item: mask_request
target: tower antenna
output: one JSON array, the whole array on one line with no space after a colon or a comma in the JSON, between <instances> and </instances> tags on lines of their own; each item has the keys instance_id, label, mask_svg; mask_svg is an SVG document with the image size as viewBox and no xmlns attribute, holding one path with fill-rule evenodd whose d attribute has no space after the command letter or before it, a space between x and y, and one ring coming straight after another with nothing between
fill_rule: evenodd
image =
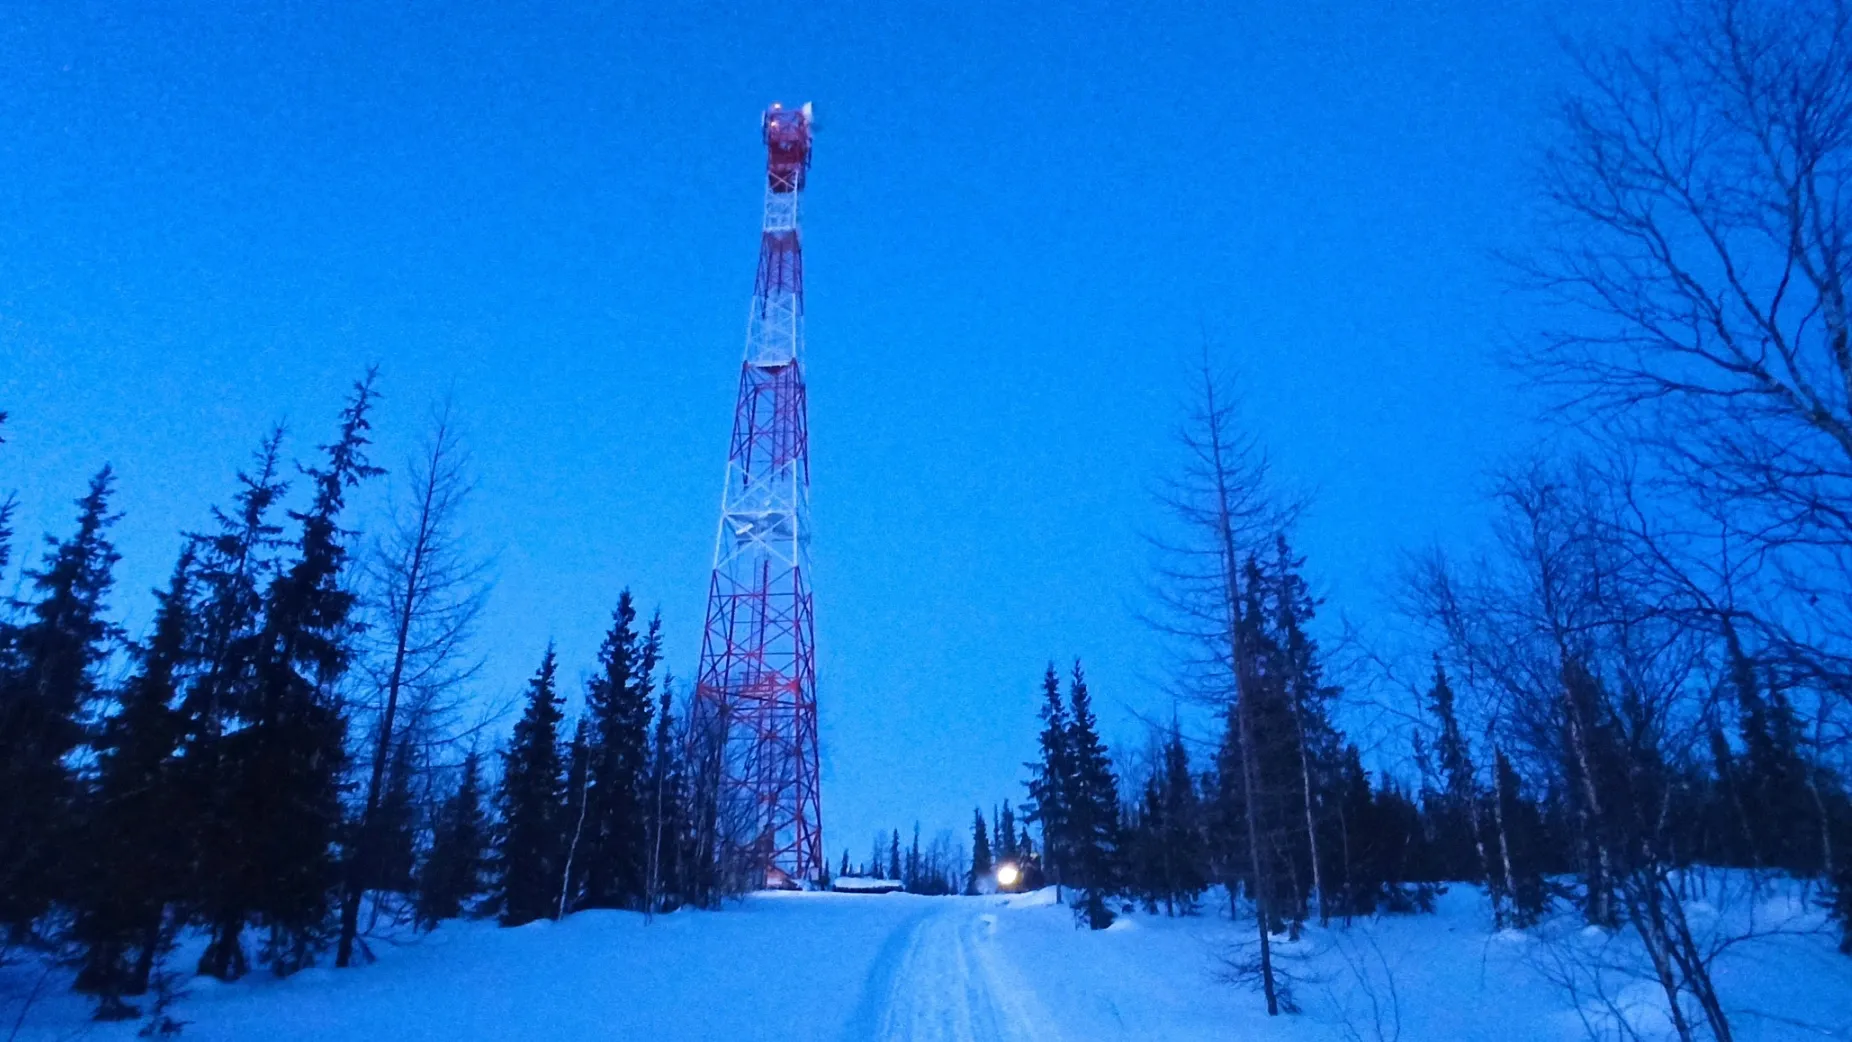
<instances>
[{"instance_id":1,"label":"tower antenna","mask_svg":"<svg viewBox=\"0 0 1852 1042\"><path fill-rule=\"evenodd\" d=\"M809 582L809 464L805 383L802 369L803 275L799 212L811 156L811 105L790 111L775 102L761 117L767 164L761 244L723 491L696 693L696 712L719 742L721 755L717 813L722 863L747 871L749 886L789 887L820 879L825 871L822 840L812 598Z\"/></svg>"}]
</instances>

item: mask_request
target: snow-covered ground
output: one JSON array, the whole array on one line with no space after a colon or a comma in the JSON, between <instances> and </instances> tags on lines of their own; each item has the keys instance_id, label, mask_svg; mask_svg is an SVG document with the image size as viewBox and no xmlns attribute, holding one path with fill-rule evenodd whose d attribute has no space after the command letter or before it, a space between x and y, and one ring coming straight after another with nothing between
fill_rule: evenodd
<instances>
[{"instance_id":1,"label":"snow-covered ground","mask_svg":"<svg viewBox=\"0 0 1852 1042\"><path fill-rule=\"evenodd\" d=\"M348 1042L352 1040L805 1039L1013 1040L1174 1039L1563 1042L1615 1025L1607 1004L1588 991L1574 999L1560 983L1580 967L1627 962L1628 942L1572 927L1491 936L1476 893L1456 887L1433 916L1389 918L1322 931L1280 949L1302 1013L1269 1020L1250 988L1222 980L1248 938L1243 925L1212 914L1183 920L1134 914L1103 933L1080 931L1050 892L1000 897L924 898L909 895L763 894L720 913L680 912L646 924L639 915L598 911L506 931L487 923L452 923L429 935L375 944L379 962L356 970L313 969L279 982L260 972L232 986L194 980L178 1008L185 1039ZM1719 965L1719 986L1736 1015L1739 1040L1852 1038L1852 960L1833 952L1814 908L1789 896L1757 899L1758 922L1800 928L1735 950ZM68 977L54 976L22 1020L18 1040L130 1039L135 1024L91 1025L88 1001L59 990ZM1651 1036L1663 1009L1652 988L1611 969L1600 979L1628 1022ZM0 970L0 1039L6 1039L41 971L24 963Z\"/></svg>"}]
</instances>

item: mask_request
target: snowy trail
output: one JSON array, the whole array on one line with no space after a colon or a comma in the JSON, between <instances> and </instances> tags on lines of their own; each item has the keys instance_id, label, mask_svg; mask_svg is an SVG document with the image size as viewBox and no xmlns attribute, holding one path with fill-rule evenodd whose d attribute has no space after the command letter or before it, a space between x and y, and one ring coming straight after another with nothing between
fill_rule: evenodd
<instances>
[{"instance_id":1,"label":"snowy trail","mask_svg":"<svg viewBox=\"0 0 1852 1042\"><path fill-rule=\"evenodd\" d=\"M874 1035L878 1039L929 1042L1059 1042L1036 998L992 943L998 918L964 901L947 901L943 907L913 923L894 965L880 967L880 976L888 981L885 1000Z\"/></svg>"}]
</instances>

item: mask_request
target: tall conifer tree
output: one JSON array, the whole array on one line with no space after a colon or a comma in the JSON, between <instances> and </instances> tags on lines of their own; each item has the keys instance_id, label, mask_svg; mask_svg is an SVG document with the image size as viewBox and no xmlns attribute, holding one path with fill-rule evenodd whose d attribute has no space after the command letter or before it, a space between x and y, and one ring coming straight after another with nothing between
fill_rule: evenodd
<instances>
[{"instance_id":1,"label":"tall conifer tree","mask_svg":"<svg viewBox=\"0 0 1852 1042\"><path fill-rule=\"evenodd\" d=\"M1082 666L1077 659L1070 676L1066 745L1068 773L1065 783L1067 824L1065 870L1071 884L1084 889L1084 898L1076 911L1094 929L1104 929L1114 919L1104 900L1119 885L1118 787L1105 746L1100 739Z\"/></svg>"},{"instance_id":2,"label":"tall conifer tree","mask_svg":"<svg viewBox=\"0 0 1852 1042\"><path fill-rule=\"evenodd\" d=\"M559 726L563 719L562 704L556 690L557 659L551 644L528 687L526 707L504 756L504 769L499 799L502 819L496 850L501 923L512 926L556 915L563 867L564 808Z\"/></svg>"},{"instance_id":3,"label":"tall conifer tree","mask_svg":"<svg viewBox=\"0 0 1852 1042\"><path fill-rule=\"evenodd\" d=\"M80 817L81 844L85 853L75 873L76 894L72 938L86 948L77 986L100 996L99 1019L115 1019L136 1014L121 998L144 991L166 935L166 909L183 896L188 864L187 833L177 825L183 814L176 758L181 736L181 717L176 706L191 643L190 588L194 549L190 543L183 551L167 588L158 592L151 638L133 651L138 667L118 695L120 710L105 723L96 742L96 782Z\"/></svg>"},{"instance_id":4,"label":"tall conifer tree","mask_svg":"<svg viewBox=\"0 0 1852 1042\"><path fill-rule=\"evenodd\" d=\"M666 677L659 697L649 771L651 868L649 888L650 911L668 910L692 898L688 891L685 869L688 859L685 854L693 829L687 813L686 778L680 743L676 740L673 714L671 683Z\"/></svg>"},{"instance_id":5,"label":"tall conifer tree","mask_svg":"<svg viewBox=\"0 0 1852 1042\"><path fill-rule=\"evenodd\" d=\"M0 840L0 925L23 933L64 891L80 789L66 758L84 739L86 717L99 695L101 667L118 641L117 630L107 619L105 600L113 584L113 569L119 558L107 533L118 517L108 511L114 473L106 466L91 480L87 493L79 501L78 529L63 542L47 537L48 549L39 569L27 572L35 598L25 606L24 622L11 634L11 665L0 678Z\"/></svg>"},{"instance_id":6,"label":"tall conifer tree","mask_svg":"<svg viewBox=\"0 0 1852 1042\"><path fill-rule=\"evenodd\" d=\"M1040 758L1029 766L1032 772L1028 785L1029 799L1025 806L1024 821L1040 824L1043 833L1042 866L1049 880L1059 888L1065 881L1064 874L1070 824L1070 785L1073 774L1072 757L1069 746L1071 729L1067 706L1062 699L1059 677L1051 661L1043 678L1043 701L1040 712L1043 725L1040 737Z\"/></svg>"},{"instance_id":7,"label":"tall conifer tree","mask_svg":"<svg viewBox=\"0 0 1852 1042\"><path fill-rule=\"evenodd\" d=\"M370 371L355 386L342 411L336 440L323 446L324 461L303 471L314 494L306 509L288 514L298 525L295 559L269 583L251 669L252 697L243 729L224 738L238 813L244 875L250 886L248 907L269 929L262 954L274 972L284 976L308 964L325 941L329 903L340 872L335 848L343 827L341 792L346 756L347 719L338 686L353 659L356 628L352 615L356 599L345 576L349 553L341 520L349 491L381 471L367 461L375 374Z\"/></svg>"},{"instance_id":8,"label":"tall conifer tree","mask_svg":"<svg viewBox=\"0 0 1852 1042\"><path fill-rule=\"evenodd\" d=\"M599 654L599 670L588 683L586 703L590 724L590 788L585 852L585 891L580 901L584 906L614 908L642 907L650 859L646 792L649 776L655 673L660 652L660 618L652 620L646 633L637 633L635 607L629 590L623 590Z\"/></svg>"},{"instance_id":9,"label":"tall conifer tree","mask_svg":"<svg viewBox=\"0 0 1852 1042\"><path fill-rule=\"evenodd\" d=\"M968 893L977 893L978 881L992 871L992 851L984 815L980 806L974 809L974 817L971 868L966 889Z\"/></svg>"},{"instance_id":10,"label":"tall conifer tree","mask_svg":"<svg viewBox=\"0 0 1852 1042\"><path fill-rule=\"evenodd\" d=\"M421 869L417 898L418 923L429 930L441 920L460 917L471 902L482 890L490 834L482 798L480 756L472 749L464 760L457 789L440 807L433 823L431 850Z\"/></svg>"},{"instance_id":11,"label":"tall conifer tree","mask_svg":"<svg viewBox=\"0 0 1852 1042\"><path fill-rule=\"evenodd\" d=\"M0 576L9 567L11 559L11 543L13 536L12 517L16 509L16 501L10 490L4 499L0 499ZM3 429L8 414L4 411L0 411L0 445L5 444ZM4 636L4 622L0 620L0 636Z\"/></svg>"},{"instance_id":12,"label":"tall conifer tree","mask_svg":"<svg viewBox=\"0 0 1852 1042\"><path fill-rule=\"evenodd\" d=\"M214 507L215 532L195 537L199 546L195 605L198 671L181 701L184 735L179 766L187 811L180 823L191 840L193 870L186 901L188 917L205 925L209 940L198 962L198 972L224 980L236 979L247 970L241 935L253 898L242 833L244 811L227 734L250 716L255 701L254 666L259 651L264 591L275 574L275 555L283 544L281 529L270 515L288 487L278 476L283 431L273 428L254 455L254 468L239 472L233 512Z\"/></svg>"}]
</instances>

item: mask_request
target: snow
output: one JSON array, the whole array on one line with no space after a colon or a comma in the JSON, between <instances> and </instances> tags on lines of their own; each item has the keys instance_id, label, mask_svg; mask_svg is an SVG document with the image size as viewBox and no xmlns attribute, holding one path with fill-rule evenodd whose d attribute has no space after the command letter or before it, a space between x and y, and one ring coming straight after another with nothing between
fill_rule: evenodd
<instances>
[{"instance_id":1,"label":"snow","mask_svg":"<svg viewBox=\"0 0 1852 1042\"><path fill-rule=\"evenodd\" d=\"M898 892L904 889L904 884L898 880L864 877L842 876L832 881L830 889L838 892L853 893L881 894Z\"/></svg>"},{"instance_id":2,"label":"snow","mask_svg":"<svg viewBox=\"0 0 1852 1042\"><path fill-rule=\"evenodd\" d=\"M1303 1012L1270 1020L1250 986L1225 979L1252 941L1249 926L1208 909L1198 918L1128 915L1104 932L1081 931L1052 892L960 898L819 893L760 894L718 913L683 911L647 922L632 913L592 912L506 931L488 923L450 923L434 933L374 943L378 962L354 970L311 969L281 982L260 971L233 985L194 980L176 1009L186 1039L349 1042L487 1039L907 1039L961 1042L1079 1042L1092 1039L1427 1040L1566 1042L1627 1027L1650 1039L1663 1036L1668 1010L1656 986L1619 969L1638 956L1626 932L1586 931L1568 914L1535 930L1491 932L1481 895L1458 886L1441 898L1437 914L1360 921L1348 928L1315 929L1275 949ZM1743 1042L1848 1037L1852 1016L1852 960L1835 953L1814 904L1794 894L1774 894L1706 913L1726 925L1749 914L1779 930L1723 957L1716 978ZM63 990L69 970L56 970L56 982L27 1010L18 1040L132 1039L136 1024L88 1024L89 1001ZM25 962L0 970L0 1027L9 1030L43 969ZM1574 996L1559 982L1578 979Z\"/></svg>"}]
</instances>

